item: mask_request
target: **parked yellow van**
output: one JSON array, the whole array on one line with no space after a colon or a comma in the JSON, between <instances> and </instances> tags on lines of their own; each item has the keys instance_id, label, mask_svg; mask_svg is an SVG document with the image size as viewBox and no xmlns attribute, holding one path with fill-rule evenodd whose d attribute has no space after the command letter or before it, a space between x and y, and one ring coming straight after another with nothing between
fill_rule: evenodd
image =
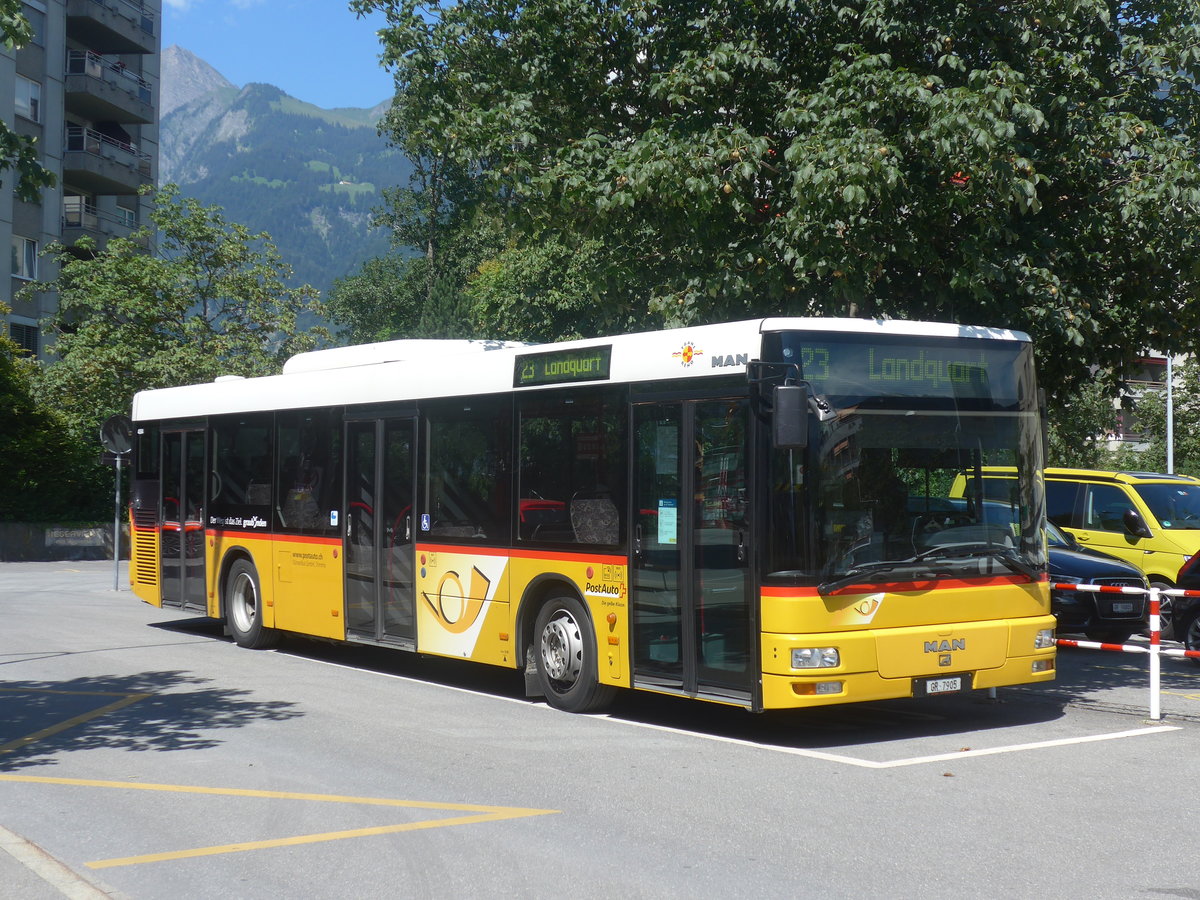
<instances>
[{"instance_id":1,"label":"parked yellow van","mask_svg":"<svg viewBox=\"0 0 1200 900\"><path fill-rule=\"evenodd\" d=\"M1077 538L1081 544L1131 562L1144 572L1152 585L1162 588L1174 587L1179 569L1200 547L1200 480L1191 476L1141 472L1121 472L1050 467L1044 470L1048 519ZM1015 484L1015 475L1001 467L982 468L984 499L1005 499ZM968 486L974 479L972 473L959 474L951 491L952 496L969 496ZM1163 630L1167 632L1170 618L1169 598L1163 598Z\"/></svg>"}]
</instances>

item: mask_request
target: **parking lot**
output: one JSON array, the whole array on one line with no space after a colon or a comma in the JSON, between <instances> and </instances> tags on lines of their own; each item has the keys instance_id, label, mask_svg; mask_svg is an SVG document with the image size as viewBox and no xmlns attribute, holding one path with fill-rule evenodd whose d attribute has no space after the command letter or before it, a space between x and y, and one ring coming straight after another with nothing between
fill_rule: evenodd
<instances>
[{"instance_id":1,"label":"parking lot","mask_svg":"<svg viewBox=\"0 0 1200 900\"><path fill-rule=\"evenodd\" d=\"M605 716L571 716L524 698L519 673L293 638L271 653L239 650L210 621L153 609L112 588L112 563L23 563L0 566L0 666L0 884L6 897L548 896L615 897L736 896L910 897L1081 896L1200 896L1200 875L1180 831L1188 827L1186 786L1200 776L1200 668L1186 660L1163 659L1162 720L1150 721L1146 656L1063 649L1053 684L975 694L767 715L643 694L628 694Z\"/></svg>"}]
</instances>

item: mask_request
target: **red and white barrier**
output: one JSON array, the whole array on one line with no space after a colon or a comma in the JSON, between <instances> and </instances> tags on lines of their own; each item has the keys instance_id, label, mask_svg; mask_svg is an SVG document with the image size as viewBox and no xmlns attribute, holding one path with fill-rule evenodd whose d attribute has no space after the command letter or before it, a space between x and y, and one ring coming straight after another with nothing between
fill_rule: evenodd
<instances>
[{"instance_id":1,"label":"red and white barrier","mask_svg":"<svg viewBox=\"0 0 1200 900\"><path fill-rule=\"evenodd\" d=\"M1160 596L1185 597L1200 597L1200 591L1179 589L1167 589L1083 584L1051 583L1051 589L1102 593L1149 594L1149 631L1150 641L1148 646L1116 644L1065 639L1056 639L1057 647L1073 647L1131 653L1144 653L1149 655L1150 667L1150 720L1161 719L1160 687L1161 675L1161 657L1165 655L1178 658L1200 658L1200 652L1173 648L1162 648L1161 643Z\"/></svg>"}]
</instances>

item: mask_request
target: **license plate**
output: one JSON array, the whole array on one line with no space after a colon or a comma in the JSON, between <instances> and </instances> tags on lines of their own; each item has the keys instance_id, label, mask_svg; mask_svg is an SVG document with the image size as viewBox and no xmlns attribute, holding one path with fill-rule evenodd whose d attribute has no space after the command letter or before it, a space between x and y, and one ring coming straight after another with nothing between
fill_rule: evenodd
<instances>
[{"instance_id":1,"label":"license plate","mask_svg":"<svg viewBox=\"0 0 1200 900\"><path fill-rule=\"evenodd\" d=\"M936 678L914 679L914 696L925 696L937 694L960 692L964 687L964 676L958 675Z\"/></svg>"},{"instance_id":2,"label":"license plate","mask_svg":"<svg viewBox=\"0 0 1200 900\"><path fill-rule=\"evenodd\" d=\"M1112 609L1113 613L1133 613L1133 602L1116 602L1112 604Z\"/></svg>"}]
</instances>

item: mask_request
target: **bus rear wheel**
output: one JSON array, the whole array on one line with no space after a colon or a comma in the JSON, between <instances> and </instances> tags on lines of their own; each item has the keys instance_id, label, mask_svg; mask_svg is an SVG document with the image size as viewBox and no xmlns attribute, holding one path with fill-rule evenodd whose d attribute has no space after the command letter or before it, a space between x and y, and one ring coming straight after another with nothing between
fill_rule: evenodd
<instances>
[{"instance_id":1,"label":"bus rear wheel","mask_svg":"<svg viewBox=\"0 0 1200 900\"><path fill-rule=\"evenodd\" d=\"M535 657L539 683L549 704L561 710L578 713L599 711L610 704L615 694L615 688L599 683L598 676L596 642L590 620L582 604L572 596L555 597L542 606L535 621Z\"/></svg>"},{"instance_id":2,"label":"bus rear wheel","mask_svg":"<svg viewBox=\"0 0 1200 900\"><path fill-rule=\"evenodd\" d=\"M232 564L227 576L225 595L226 623L237 645L249 649L264 649L274 646L279 637L277 630L263 626L263 612L260 585L255 567L247 560L239 559Z\"/></svg>"}]
</instances>

